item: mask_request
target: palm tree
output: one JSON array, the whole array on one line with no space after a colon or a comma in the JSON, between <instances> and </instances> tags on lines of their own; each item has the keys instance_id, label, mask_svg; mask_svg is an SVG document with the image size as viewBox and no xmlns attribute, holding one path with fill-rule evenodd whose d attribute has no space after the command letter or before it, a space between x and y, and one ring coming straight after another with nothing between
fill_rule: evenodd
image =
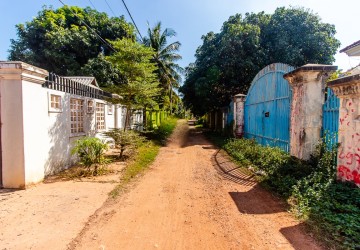
<instances>
[{"instance_id":1,"label":"palm tree","mask_svg":"<svg viewBox=\"0 0 360 250\"><path fill-rule=\"evenodd\" d=\"M170 110L172 103L172 96L177 93L173 90L179 88L179 84L181 80L181 74L184 70L175 62L183 58L178 53L181 43L177 41L170 44L169 45L167 39L171 37L176 36L176 32L173 29L167 28L162 32L161 26L161 22L159 22L152 28L148 27L148 37L143 38L143 43L147 46L153 48L155 54L153 60L154 63L158 66L158 70L156 72L162 87L163 96L169 96L170 100Z\"/></svg>"}]
</instances>

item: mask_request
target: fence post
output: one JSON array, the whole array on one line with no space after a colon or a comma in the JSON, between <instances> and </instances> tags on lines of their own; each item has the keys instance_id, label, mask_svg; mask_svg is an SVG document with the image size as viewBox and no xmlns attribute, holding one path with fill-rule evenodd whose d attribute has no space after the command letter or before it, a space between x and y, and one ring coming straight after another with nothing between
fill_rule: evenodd
<instances>
[{"instance_id":1,"label":"fence post","mask_svg":"<svg viewBox=\"0 0 360 250\"><path fill-rule=\"evenodd\" d=\"M246 95L242 94L238 94L233 97L234 107L234 126L233 130L236 137L241 138L243 137L244 133L244 105L246 97Z\"/></svg>"},{"instance_id":2,"label":"fence post","mask_svg":"<svg viewBox=\"0 0 360 250\"><path fill-rule=\"evenodd\" d=\"M301 159L308 160L314 151L316 146L319 142L321 137L323 104L325 100L324 92L325 86L325 82L328 78L330 74L336 70L338 66L310 64L307 64L296 69L288 73L283 76L289 83L292 89L292 95L290 119L290 154Z\"/></svg>"},{"instance_id":3,"label":"fence post","mask_svg":"<svg viewBox=\"0 0 360 250\"><path fill-rule=\"evenodd\" d=\"M339 128L338 141L339 145L337 157L337 175L340 180L347 181L353 181L360 188L360 118L360 74L357 74L337 79L328 83L328 85L334 92L336 96L340 98L339 119Z\"/></svg>"}]
</instances>

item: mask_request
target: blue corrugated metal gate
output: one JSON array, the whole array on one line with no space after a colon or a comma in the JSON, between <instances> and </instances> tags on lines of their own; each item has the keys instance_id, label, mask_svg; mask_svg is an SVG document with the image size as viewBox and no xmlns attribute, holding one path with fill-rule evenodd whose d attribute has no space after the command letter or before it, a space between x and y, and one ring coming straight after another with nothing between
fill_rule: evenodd
<instances>
[{"instance_id":1,"label":"blue corrugated metal gate","mask_svg":"<svg viewBox=\"0 0 360 250\"><path fill-rule=\"evenodd\" d=\"M294 70L293 67L285 64L277 63L269 65L260 71L255 77L248 92L245 103L244 118L244 134L245 138L255 138L257 142L263 145L275 146L279 147L285 151L289 152L290 122L291 89L288 83L283 77L284 74Z\"/></svg>"},{"instance_id":2,"label":"blue corrugated metal gate","mask_svg":"<svg viewBox=\"0 0 360 250\"><path fill-rule=\"evenodd\" d=\"M323 106L323 127L322 131L323 135L322 135L329 149L337 144L338 140L339 115L339 110L340 102L339 100L330 88L326 88L326 97L325 102Z\"/></svg>"},{"instance_id":3,"label":"blue corrugated metal gate","mask_svg":"<svg viewBox=\"0 0 360 250\"><path fill-rule=\"evenodd\" d=\"M229 125L231 125L233 121L234 117L234 102L232 101L231 100L228 111L226 124Z\"/></svg>"}]
</instances>

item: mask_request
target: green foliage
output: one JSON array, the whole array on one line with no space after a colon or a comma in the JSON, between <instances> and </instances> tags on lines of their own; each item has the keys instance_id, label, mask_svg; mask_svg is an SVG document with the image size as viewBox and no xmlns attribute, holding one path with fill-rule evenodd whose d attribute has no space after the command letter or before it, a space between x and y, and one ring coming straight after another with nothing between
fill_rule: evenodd
<instances>
[{"instance_id":1,"label":"green foliage","mask_svg":"<svg viewBox=\"0 0 360 250\"><path fill-rule=\"evenodd\" d=\"M147 138L158 142L162 145L164 145L166 144L166 140L171 134L176 126L178 118L174 117L168 117L164 120L163 120L159 126L153 128L153 130L148 130L150 131L143 132L143 135L147 137Z\"/></svg>"},{"instance_id":2,"label":"green foliage","mask_svg":"<svg viewBox=\"0 0 360 250\"><path fill-rule=\"evenodd\" d=\"M111 42L112 46L115 48L117 52L110 56L106 57L107 60L113 64L113 66L123 74L125 78L125 84L115 85L110 88L110 90L122 96L121 103L125 105L130 109L143 107L146 105L154 106L155 104L154 98L159 94L158 81L155 72L157 68L156 65L151 62L154 52L149 48L130 39L124 38L124 39Z\"/></svg>"},{"instance_id":3,"label":"green foliage","mask_svg":"<svg viewBox=\"0 0 360 250\"><path fill-rule=\"evenodd\" d=\"M299 66L309 63L330 64L335 61L334 56L340 43L334 36L336 31L334 26L326 23L322 23L320 17L308 10L301 8L281 8L276 9L274 14L256 13L248 13L243 17L240 13L230 17L223 25L220 33L209 32L202 37L203 43L198 48L195 55L196 61L186 68L186 79L184 85L179 89L184 95L183 101L186 107L191 109L195 115L202 115L206 112L227 106L232 96L238 93L246 93L253 79L259 70L272 63L280 62L295 66Z\"/></svg>"},{"instance_id":4,"label":"green foliage","mask_svg":"<svg viewBox=\"0 0 360 250\"><path fill-rule=\"evenodd\" d=\"M360 247L360 189L350 183L341 183L336 181L336 148L329 150L324 142L318 145L315 153L309 162L303 162L294 158L277 148L266 147L259 145L254 140L238 139L232 139L225 142L224 149L243 166L249 167L250 165L256 172L264 171L264 175L259 179L265 185L284 197L287 198L293 212L299 217L303 219L307 219L307 223L317 232L319 237L328 244L339 249L354 249Z\"/></svg>"},{"instance_id":5,"label":"green foliage","mask_svg":"<svg viewBox=\"0 0 360 250\"><path fill-rule=\"evenodd\" d=\"M162 142L162 144L165 144L166 140L171 134L176 126L177 122L178 119L174 117L169 117L161 123L155 131L156 138Z\"/></svg>"},{"instance_id":6,"label":"green foliage","mask_svg":"<svg viewBox=\"0 0 360 250\"><path fill-rule=\"evenodd\" d=\"M74 146L71 151L72 156L73 155L77 155L79 157L80 163L86 167L89 172L92 166L96 167L95 168L94 174L97 174L98 167L103 165L107 163L107 161L104 156L106 150L107 150L108 146L107 144L102 142L100 139L92 137L85 137L76 141Z\"/></svg>"},{"instance_id":7,"label":"green foliage","mask_svg":"<svg viewBox=\"0 0 360 250\"><path fill-rule=\"evenodd\" d=\"M151 48L155 52L151 61L157 65L157 69L155 72L161 85L161 94L158 99L158 103L160 104L160 108L165 109L170 109L172 113L173 104L177 104L176 100L173 100L178 98L180 100L174 90L178 88L180 84L181 78L181 74L184 70L175 62L182 58L178 52L181 45L178 41L168 44L168 38L176 36L176 32L174 30L167 28L162 32L161 22L159 22L152 28L148 27L148 37L144 38L143 42L146 46Z\"/></svg>"},{"instance_id":8,"label":"green foliage","mask_svg":"<svg viewBox=\"0 0 360 250\"><path fill-rule=\"evenodd\" d=\"M135 37L133 25L125 21L124 17L108 17L106 13L102 13L92 9L88 8L83 9L75 6L66 6L55 10L50 7L44 7L33 20L16 26L18 38L17 40L11 40L11 44L9 60L20 60L56 73L60 75L83 75L87 73L89 68L94 69L95 64L105 66L106 73L110 73L108 77L100 70L96 70L92 73L98 80L101 86L106 85L114 80L119 81L117 72L103 61L99 55L110 55L111 49L99 40L95 33L84 25L84 21L92 27L99 35L105 39L113 40L126 37L134 39Z\"/></svg>"},{"instance_id":9,"label":"green foliage","mask_svg":"<svg viewBox=\"0 0 360 250\"><path fill-rule=\"evenodd\" d=\"M103 133L104 135L109 137L113 139L115 143L115 147L119 148L120 150L119 158L121 159L123 158L123 154L125 150L130 151L137 148L143 143L145 138L141 137L138 132L133 130L126 130L115 128L110 129L110 130Z\"/></svg>"},{"instance_id":10,"label":"green foliage","mask_svg":"<svg viewBox=\"0 0 360 250\"><path fill-rule=\"evenodd\" d=\"M152 107L156 105L155 98L160 94L159 82L155 73L154 73L157 69L156 65L150 61L155 53L149 48L128 38L124 38L124 39L111 42L112 46L116 49L117 52L105 58L120 72L125 76L125 83L118 85L112 85L108 90L121 96L120 102L127 107L127 111L125 123L125 128L129 127L129 118L133 110L148 107Z\"/></svg>"}]
</instances>

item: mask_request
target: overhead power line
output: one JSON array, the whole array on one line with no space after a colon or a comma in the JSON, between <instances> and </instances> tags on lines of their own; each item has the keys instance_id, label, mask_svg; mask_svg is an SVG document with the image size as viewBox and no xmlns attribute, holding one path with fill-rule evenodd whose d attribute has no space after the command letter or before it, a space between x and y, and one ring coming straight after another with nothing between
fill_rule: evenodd
<instances>
[{"instance_id":1,"label":"overhead power line","mask_svg":"<svg viewBox=\"0 0 360 250\"><path fill-rule=\"evenodd\" d=\"M142 41L143 39L143 38L133 18L124 0L122 0L123 3L127 11L127 12L131 19Z\"/></svg>"},{"instance_id":2,"label":"overhead power line","mask_svg":"<svg viewBox=\"0 0 360 250\"><path fill-rule=\"evenodd\" d=\"M96 8L92 2L93 1L89 0L90 3L95 10L96 10Z\"/></svg>"},{"instance_id":3,"label":"overhead power line","mask_svg":"<svg viewBox=\"0 0 360 250\"><path fill-rule=\"evenodd\" d=\"M81 23L82 23L95 34L98 39L113 51L116 52L116 50L104 39L92 28L84 21L73 11L72 10L70 7L69 9L72 13L74 15L78 17ZM61 0L57 0L60 2L65 6L68 6Z\"/></svg>"},{"instance_id":4,"label":"overhead power line","mask_svg":"<svg viewBox=\"0 0 360 250\"><path fill-rule=\"evenodd\" d=\"M113 10L109 4L107 0L105 0L106 3L113 15L116 16L116 15Z\"/></svg>"}]
</instances>

